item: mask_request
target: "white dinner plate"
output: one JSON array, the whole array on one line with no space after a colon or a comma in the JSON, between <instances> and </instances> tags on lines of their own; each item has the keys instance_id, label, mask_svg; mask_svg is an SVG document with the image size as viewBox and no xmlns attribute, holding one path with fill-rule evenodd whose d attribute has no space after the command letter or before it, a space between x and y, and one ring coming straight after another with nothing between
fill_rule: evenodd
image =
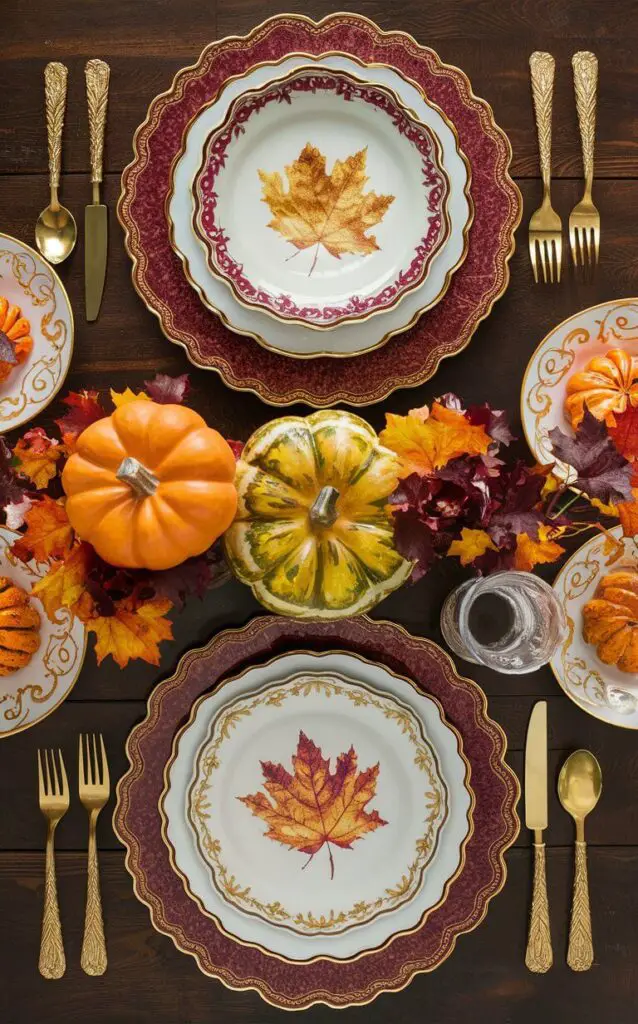
<instances>
[{"instance_id":1,"label":"white dinner plate","mask_svg":"<svg viewBox=\"0 0 638 1024\"><path fill-rule=\"evenodd\" d=\"M322 957L345 959L382 945L398 933L416 928L444 897L449 883L463 866L465 844L471 832L471 795L468 764L463 755L459 734L443 720L439 704L384 667L343 652L320 654L297 652L250 669L195 704L190 720L175 739L172 762L167 766L166 785L160 803L171 860L189 895L230 934L265 951L300 962ZM356 927L337 928L324 927L290 927L222 895L212 880L210 855L201 849L189 820L190 793L198 754L223 719L214 724L222 709L240 699L242 711L264 689L297 674L343 675L363 692L387 701L386 709L403 707L404 720L423 732L423 747L434 752L436 787L445 788L447 811L436 816L436 842L414 891L376 915L360 908L367 919ZM256 898L277 916L277 898L264 900L288 874L288 903L281 908L304 906L303 891L307 885L307 909L328 905L351 910L379 893L375 878L362 878L367 866L378 870L384 856L395 866L406 859L408 847L431 818L425 785L422 799L417 799L414 779L427 775L404 759L409 739L399 739L401 727L387 721L381 743L379 709L362 709L339 724L335 711L305 712L306 732L335 770L335 759L353 747L364 770L378 764L376 788L367 808L389 824L377 827L347 849L332 848L333 879L325 844L305 870L298 864L305 859L296 849L282 848L265 835L264 822L238 798L264 793L260 761L290 759L299 742L300 700L290 696L277 716L264 711L266 725L255 740L230 749L229 763L224 770L224 793L215 803L214 822L224 819L221 849L244 876L233 882L240 892L256 884ZM242 851L239 847L240 838L250 844ZM398 878L394 889L407 882ZM350 699L333 694L338 702ZM227 742L233 743L229 724Z\"/></svg>"},{"instance_id":2,"label":"white dinner plate","mask_svg":"<svg viewBox=\"0 0 638 1024\"><path fill-rule=\"evenodd\" d=\"M321 331L299 324L276 321L266 312L241 305L224 282L210 272L205 251L193 228L194 201L192 187L200 164L205 140L225 117L231 103L248 89L255 89L300 67L314 63L306 56L290 58L278 64L258 66L241 78L229 82L217 98L197 114L186 131L181 154L173 168L171 187L167 200L167 211L172 245L182 260L186 275L206 306L221 317L229 328L255 338L267 348L298 358L354 355L379 347L393 334L414 324L422 313L443 296L452 275L466 256L472 213L469 165L460 150L454 129L438 109L429 103L418 88L388 66L366 67L352 58L325 57L316 62L318 67L344 71L359 77L364 72L367 80L393 90L399 98L438 139L442 152L442 163L450 185L447 210L450 224L449 236L430 264L426 278L420 286L407 294L397 306L365 321L340 324L329 331Z\"/></svg>"}]
</instances>

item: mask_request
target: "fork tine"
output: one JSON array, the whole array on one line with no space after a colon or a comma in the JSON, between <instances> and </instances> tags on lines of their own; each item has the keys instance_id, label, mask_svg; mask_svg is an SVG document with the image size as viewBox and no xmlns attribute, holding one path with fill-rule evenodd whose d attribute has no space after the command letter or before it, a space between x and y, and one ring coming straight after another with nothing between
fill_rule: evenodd
<instances>
[{"instance_id":1,"label":"fork tine","mask_svg":"<svg viewBox=\"0 0 638 1024\"><path fill-rule=\"evenodd\" d=\"M594 231L595 263L597 264L599 260L600 233L600 229L598 226Z\"/></svg>"},{"instance_id":2,"label":"fork tine","mask_svg":"<svg viewBox=\"0 0 638 1024\"><path fill-rule=\"evenodd\" d=\"M562 256L562 243L560 239L558 241L554 239L552 243L556 264L556 282L560 284Z\"/></svg>"},{"instance_id":3,"label":"fork tine","mask_svg":"<svg viewBox=\"0 0 638 1024\"><path fill-rule=\"evenodd\" d=\"M533 238L530 236L529 243L529 249L530 259L532 266L533 274L535 283L538 284L538 272L536 252L536 244Z\"/></svg>"},{"instance_id":4,"label":"fork tine","mask_svg":"<svg viewBox=\"0 0 638 1024\"><path fill-rule=\"evenodd\" d=\"M48 750L45 748L43 751L44 764L45 768L46 790L46 795L51 795L53 791L52 786L49 768Z\"/></svg>"},{"instance_id":5,"label":"fork tine","mask_svg":"<svg viewBox=\"0 0 638 1024\"><path fill-rule=\"evenodd\" d=\"M93 765L94 773L94 785L100 785L101 779L100 767L98 758L96 738L95 734L91 734L92 744Z\"/></svg>"},{"instance_id":6,"label":"fork tine","mask_svg":"<svg viewBox=\"0 0 638 1024\"><path fill-rule=\"evenodd\" d=\"M46 792L43 771L42 767L41 752L39 748L37 752L38 776L39 800L40 804L46 796Z\"/></svg>"},{"instance_id":7,"label":"fork tine","mask_svg":"<svg viewBox=\"0 0 638 1024\"><path fill-rule=\"evenodd\" d=\"M61 776L62 788L61 792L64 797L69 793L69 788L67 775L61 750L62 749L58 748L58 754L60 766L60 772Z\"/></svg>"},{"instance_id":8,"label":"fork tine","mask_svg":"<svg viewBox=\"0 0 638 1024\"><path fill-rule=\"evenodd\" d=\"M110 781L107 756L106 755L105 747L102 734L99 735L101 753L102 775L103 786L110 790Z\"/></svg>"},{"instance_id":9,"label":"fork tine","mask_svg":"<svg viewBox=\"0 0 638 1024\"><path fill-rule=\"evenodd\" d=\"M49 753L51 764L51 770L54 787L54 795L59 796L61 792L59 782L55 757L55 753L52 748Z\"/></svg>"},{"instance_id":10,"label":"fork tine","mask_svg":"<svg viewBox=\"0 0 638 1024\"><path fill-rule=\"evenodd\" d=\"M86 779L84 766L82 733L81 735L80 733L78 741L78 775L79 785L83 787L86 785Z\"/></svg>"},{"instance_id":11,"label":"fork tine","mask_svg":"<svg viewBox=\"0 0 638 1024\"><path fill-rule=\"evenodd\" d=\"M84 734L84 752L86 771L87 785L92 786L94 782L93 765L91 755L90 742L90 738L89 734Z\"/></svg>"},{"instance_id":12,"label":"fork tine","mask_svg":"<svg viewBox=\"0 0 638 1024\"><path fill-rule=\"evenodd\" d=\"M543 282L547 284L547 272L543 242L539 240L537 243L537 247L538 255L539 260L541 269Z\"/></svg>"},{"instance_id":13,"label":"fork tine","mask_svg":"<svg viewBox=\"0 0 638 1024\"><path fill-rule=\"evenodd\" d=\"M578 255L577 251L576 230L574 226L570 226L569 230L570 246L571 255L574 266L578 266Z\"/></svg>"},{"instance_id":14,"label":"fork tine","mask_svg":"<svg viewBox=\"0 0 638 1024\"><path fill-rule=\"evenodd\" d=\"M547 268L547 281L552 284L554 280L553 273L553 261L551 247L551 243L547 240L543 241L544 258Z\"/></svg>"}]
</instances>

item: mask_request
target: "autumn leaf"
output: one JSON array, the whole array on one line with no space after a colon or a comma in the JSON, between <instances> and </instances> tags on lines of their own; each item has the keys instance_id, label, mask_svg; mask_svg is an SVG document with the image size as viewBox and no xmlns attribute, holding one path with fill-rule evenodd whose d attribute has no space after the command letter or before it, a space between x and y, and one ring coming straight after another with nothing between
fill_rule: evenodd
<instances>
[{"instance_id":1,"label":"autumn leaf","mask_svg":"<svg viewBox=\"0 0 638 1024\"><path fill-rule=\"evenodd\" d=\"M631 465L619 451L609 435L607 426L593 416L586 408L583 419L573 437L568 436L558 427L553 428L549 433L553 454L560 460L573 468L577 474L574 486L589 497L596 497L605 503L631 499Z\"/></svg>"},{"instance_id":2,"label":"autumn leaf","mask_svg":"<svg viewBox=\"0 0 638 1024\"><path fill-rule=\"evenodd\" d=\"M289 188L286 192L280 172L258 171L263 186L262 199L268 206L273 216L268 226L278 232L298 250L304 250L316 245L317 249L310 271L314 270L320 245L338 259L345 253L367 255L379 249L376 238L365 233L381 221L394 199L393 195L379 196L373 192L363 193L368 180L366 173L367 147L343 161L335 160L331 173L326 174L326 159L317 148L308 143L295 161L285 168Z\"/></svg>"},{"instance_id":3,"label":"autumn leaf","mask_svg":"<svg viewBox=\"0 0 638 1024\"><path fill-rule=\"evenodd\" d=\"M609 428L609 433L618 449L624 457L631 461L638 460L638 406L630 405L625 412L615 414L615 426Z\"/></svg>"},{"instance_id":4,"label":"autumn leaf","mask_svg":"<svg viewBox=\"0 0 638 1024\"><path fill-rule=\"evenodd\" d=\"M466 566L473 562L475 558L482 556L488 550L497 550L488 533L484 530L463 528L461 532L461 539L454 540L448 550L448 555L459 557L462 565Z\"/></svg>"},{"instance_id":5,"label":"autumn leaf","mask_svg":"<svg viewBox=\"0 0 638 1024\"><path fill-rule=\"evenodd\" d=\"M226 439L228 444L232 451L236 461L240 459L242 453L245 446L245 442L230 439Z\"/></svg>"},{"instance_id":6,"label":"autumn leaf","mask_svg":"<svg viewBox=\"0 0 638 1024\"><path fill-rule=\"evenodd\" d=\"M148 396L158 404L181 404L186 398L190 391L190 379L187 373L174 377L158 372L153 379L144 382Z\"/></svg>"},{"instance_id":7,"label":"autumn leaf","mask_svg":"<svg viewBox=\"0 0 638 1024\"><path fill-rule=\"evenodd\" d=\"M64 415L55 421L61 433L63 441L68 450L73 450L78 437L90 424L106 416L106 413L100 404L98 392L85 390L78 392L70 392L62 401L69 409Z\"/></svg>"},{"instance_id":8,"label":"autumn leaf","mask_svg":"<svg viewBox=\"0 0 638 1024\"><path fill-rule=\"evenodd\" d=\"M32 589L32 594L40 599L49 618L53 619L56 612L63 608L68 608L85 621L92 613L92 602L86 600L86 581L93 551L87 543L80 543L71 551L63 561L54 564L44 577L35 583ZM78 607L81 601L83 606Z\"/></svg>"},{"instance_id":9,"label":"autumn leaf","mask_svg":"<svg viewBox=\"0 0 638 1024\"><path fill-rule=\"evenodd\" d=\"M395 452L400 460L400 476L405 477L413 473L428 475L460 455L479 455L487 452L491 441L483 426L470 424L463 413L445 407L439 403L434 402L427 420L422 418L419 411L414 411L405 416L386 413L386 428L380 434L381 443Z\"/></svg>"},{"instance_id":10,"label":"autumn leaf","mask_svg":"<svg viewBox=\"0 0 638 1024\"><path fill-rule=\"evenodd\" d=\"M617 507L617 511L623 531L624 536L629 537L634 537L638 536L638 489L634 489L634 496L632 501L619 503Z\"/></svg>"},{"instance_id":11,"label":"autumn leaf","mask_svg":"<svg viewBox=\"0 0 638 1024\"><path fill-rule=\"evenodd\" d=\"M32 503L30 508L25 512L24 521L27 528L25 533L16 541L12 548L12 552L23 561L27 562L32 558L41 563L51 559L64 558L69 554L73 541L73 530L67 516L64 500L55 500L44 494L41 499Z\"/></svg>"},{"instance_id":12,"label":"autumn leaf","mask_svg":"<svg viewBox=\"0 0 638 1024\"><path fill-rule=\"evenodd\" d=\"M3 438L0 437L0 503L6 508L10 504L16 504L21 502L24 498L25 488L18 479L13 464L13 455Z\"/></svg>"},{"instance_id":13,"label":"autumn leaf","mask_svg":"<svg viewBox=\"0 0 638 1024\"><path fill-rule=\"evenodd\" d=\"M538 539L534 540L525 533L518 535L517 540L514 561L514 568L523 571L530 571L538 564L555 562L566 550L553 539L557 535L563 530L558 531L547 525L541 525L538 530Z\"/></svg>"},{"instance_id":14,"label":"autumn leaf","mask_svg":"<svg viewBox=\"0 0 638 1024\"><path fill-rule=\"evenodd\" d=\"M294 774L290 774L281 764L261 761L268 799L262 792L237 798L269 826L266 837L309 855L310 861L325 844L328 848L331 872L330 877L334 877L334 862L330 845L351 850L352 843L387 823L379 815L377 811L367 812L364 806L375 796L379 767L378 763L364 771L357 772L357 756L353 747L338 756L334 773L330 772L330 761L322 757L321 749L301 731L296 752L292 759Z\"/></svg>"},{"instance_id":15,"label":"autumn leaf","mask_svg":"<svg viewBox=\"0 0 638 1024\"><path fill-rule=\"evenodd\" d=\"M33 502L29 496L25 494L20 501L13 501L6 504L3 509L6 520L6 527L10 530L18 531L24 524L26 514L32 506Z\"/></svg>"},{"instance_id":16,"label":"autumn leaf","mask_svg":"<svg viewBox=\"0 0 638 1024\"><path fill-rule=\"evenodd\" d=\"M131 659L140 659L152 665L159 665L160 659L158 644L163 640L169 640L173 638L171 621L163 616L172 608L171 600L155 598L138 603L134 598L126 598L115 603L115 615L93 617L87 623L87 628L96 634L95 649L98 665L110 654L120 668L125 668Z\"/></svg>"},{"instance_id":17,"label":"autumn leaf","mask_svg":"<svg viewBox=\"0 0 638 1024\"><path fill-rule=\"evenodd\" d=\"M37 489L44 489L57 472L57 463L65 449L56 440L49 438L43 428L38 427L27 431L18 441L13 450L14 457L17 461L17 471L28 478Z\"/></svg>"},{"instance_id":18,"label":"autumn leaf","mask_svg":"<svg viewBox=\"0 0 638 1024\"><path fill-rule=\"evenodd\" d=\"M110 389L110 395L115 407L118 408L131 402L140 400L149 401L151 400L147 394L143 392L135 393L128 387L120 393Z\"/></svg>"}]
</instances>

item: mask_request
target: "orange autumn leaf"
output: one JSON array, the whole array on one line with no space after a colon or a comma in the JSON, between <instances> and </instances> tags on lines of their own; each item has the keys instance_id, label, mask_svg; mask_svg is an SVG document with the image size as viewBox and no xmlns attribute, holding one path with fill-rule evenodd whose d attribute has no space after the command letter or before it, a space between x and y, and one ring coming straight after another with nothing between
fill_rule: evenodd
<instances>
[{"instance_id":1,"label":"orange autumn leaf","mask_svg":"<svg viewBox=\"0 0 638 1024\"><path fill-rule=\"evenodd\" d=\"M115 407L118 408L131 402L140 400L147 401L152 401L145 392L135 393L128 386L123 392L119 393L110 388L110 396Z\"/></svg>"},{"instance_id":2,"label":"orange autumn leaf","mask_svg":"<svg viewBox=\"0 0 638 1024\"><path fill-rule=\"evenodd\" d=\"M542 524L539 528L538 540L533 540L525 533L518 535L515 555L514 568L523 571L530 571L538 564L555 562L566 550L553 539L563 531Z\"/></svg>"},{"instance_id":3,"label":"orange autumn leaf","mask_svg":"<svg viewBox=\"0 0 638 1024\"><path fill-rule=\"evenodd\" d=\"M131 598L126 598L115 603L115 615L92 617L87 623L87 628L96 634L95 649L98 665L110 654L120 668L125 668L130 659L141 659L152 665L159 665L160 657L158 644L163 640L169 640L173 638L171 621L163 616L173 607L171 600L155 598L140 603Z\"/></svg>"},{"instance_id":4,"label":"orange autumn leaf","mask_svg":"<svg viewBox=\"0 0 638 1024\"><path fill-rule=\"evenodd\" d=\"M73 541L73 530L69 522L66 512L64 500L55 500L44 494L41 499L34 502L25 514L26 531L14 544L12 550L15 555L25 562L33 558L38 562L43 562L53 558L63 558L70 552Z\"/></svg>"},{"instance_id":5,"label":"orange autumn leaf","mask_svg":"<svg viewBox=\"0 0 638 1024\"><path fill-rule=\"evenodd\" d=\"M633 537L638 536L638 491L634 488L634 500L630 502L623 502L618 504L617 509L624 536L629 537Z\"/></svg>"},{"instance_id":6,"label":"orange autumn leaf","mask_svg":"<svg viewBox=\"0 0 638 1024\"><path fill-rule=\"evenodd\" d=\"M491 440L483 426L470 424L463 413L456 410L447 409L439 403L434 402L427 419L423 419L422 410L413 410L406 416L386 413L386 428L380 434L381 443L395 452L400 460L400 475L404 477L414 473L429 475L452 459L464 454L475 455L487 453Z\"/></svg>"},{"instance_id":7,"label":"orange autumn leaf","mask_svg":"<svg viewBox=\"0 0 638 1024\"><path fill-rule=\"evenodd\" d=\"M475 529L463 528L461 532L461 539L454 540L447 551L448 555L459 557L462 565L466 566L474 561L474 559L483 555L488 550L497 550L489 535L485 530L479 529Z\"/></svg>"},{"instance_id":8,"label":"orange autumn leaf","mask_svg":"<svg viewBox=\"0 0 638 1024\"><path fill-rule=\"evenodd\" d=\"M279 233L298 250L323 246L332 256L339 258L345 253L367 255L379 249L376 238L365 233L381 221L395 197L391 195L380 196L372 192L363 192L368 179L366 173L367 148L363 149L343 161L335 160L330 175L326 171L326 157L308 142L298 158L285 167L288 188L285 192L282 176L279 172L258 171L263 188L262 199L268 206L273 217L268 226ZM315 256L310 273L316 262Z\"/></svg>"},{"instance_id":9,"label":"orange autumn leaf","mask_svg":"<svg viewBox=\"0 0 638 1024\"><path fill-rule=\"evenodd\" d=\"M33 585L32 593L40 599L49 618L52 619L61 608L68 608L85 621L93 612L93 603L85 589L92 551L86 543L80 543L61 562L55 563L45 576Z\"/></svg>"},{"instance_id":10,"label":"orange autumn leaf","mask_svg":"<svg viewBox=\"0 0 638 1024\"><path fill-rule=\"evenodd\" d=\"M281 764L261 762L268 798L262 792L237 798L269 826L266 837L313 857L325 844L328 849L332 878L334 874L334 862L330 844L345 849L352 849L352 843L387 823L376 811L366 812L365 805L375 796L379 767L379 763L363 771L357 771L357 756L353 747L338 756L334 773L330 771L330 761L322 756L321 749L301 731L296 753L292 758L294 774L290 774Z\"/></svg>"},{"instance_id":11,"label":"orange autumn leaf","mask_svg":"<svg viewBox=\"0 0 638 1024\"><path fill-rule=\"evenodd\" d=\"M64 451L63 447L56 441L47 437L45 431L41 428L35 428L26 432L18 441L13 450L14 457L18 460L17 471L31 481L37 489L45 488L49 482L57 474L57 463Z\"/></svg>"}]
</instances>

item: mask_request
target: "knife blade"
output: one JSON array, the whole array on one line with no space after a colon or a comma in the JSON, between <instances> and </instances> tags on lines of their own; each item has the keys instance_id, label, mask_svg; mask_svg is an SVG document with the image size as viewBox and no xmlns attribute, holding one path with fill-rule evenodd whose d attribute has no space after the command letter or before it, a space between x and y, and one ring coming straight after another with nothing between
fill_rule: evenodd
<instances>
[{"instance_id":1,"label":"knife blade","mask_svg":"<svg viewBox=\"0 0 638 1024\"><path fill-rule=\"evenodd\" d=\"M547 828L548 820L547 761L547 701L540 701L535 704L529 720L526 743L525 762L525 816L527 828L534 830L543 830Z\"/></svg>"},{"instance_id":2,"label":"knife blade","mask_svg":"<svg viewBox=\"0 0 638 1024\"><path fill-rule=\"evenodd\" d=\"M85 295L86 317L87 321L95 321L99 313L103 292L106 273L108 232L108 218L107 207L103 204L90 204L85 209Z\"/></svg>"},{"instance_id":3,"label":"knife blade","mask_svg":"<svg viewBox=\"0 0 638 1024\"><path fill-rule=\"evenodd\" d=\"M106 272L108 233L108 220L107 207L100 202L100 186L103 175L103 153L110 68L103 60L92 59L87 62L85 69L89 121L92 203L85 208L85 301L87 322L96 320L101 304Z\"/></svg>"}]
</instances>

